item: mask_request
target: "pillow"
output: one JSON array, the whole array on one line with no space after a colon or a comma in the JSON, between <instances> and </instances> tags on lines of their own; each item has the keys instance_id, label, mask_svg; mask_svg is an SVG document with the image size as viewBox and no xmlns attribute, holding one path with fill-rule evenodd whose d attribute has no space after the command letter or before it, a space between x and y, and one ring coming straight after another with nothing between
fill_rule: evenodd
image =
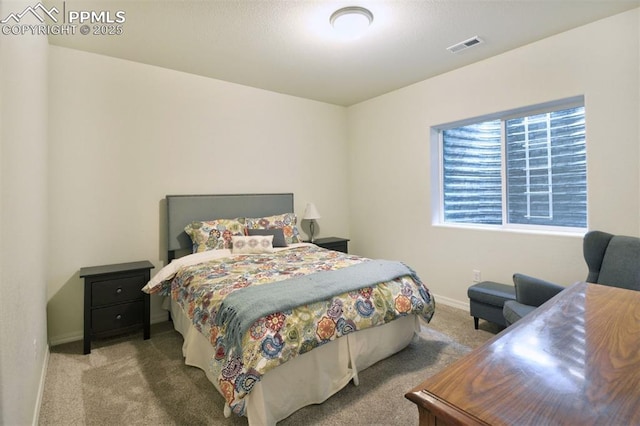
<instances>
[{"instance_id":1,"label":"pillow","mask_svg":"<svg viewBox=\"0 0 640 426\"><path fill-rule=\"evenodd\" d=\"M250 254L273 253L273 247L272 243L274 236L270 235L260 236L261 235L249 236L233 236L232 237L232 254Z\"/></svg>"},{"instance_id":2,"label":"pillow","mask_svg":"<svg viewBox=\"0 0 640 426\"><path fill-rule=\"evenodd\" d=\"M299 236L299 232L296 225L297 221L297 216L293 213L285 213L283 214L259 218L246 218L246 222L247 230L254 229L282 229L287 244L298 243L303 241Z\"/></svg>"},{"instance_id":3,"label":"pillow","mask_svg":"<svg viewBox=\"0 0 640 426\"><path fill-rule=\"evenodd\" d=\"M217 219L209 221L195 221L186 226L184 230L190 236L192 241L193 253L203 252L208 250L221 249L230 249L232 245L232 241L231 237L234 235L244 235L244 230L245 226L243 217L233 219Z\"/></svg>"},{"instance_id":4,"label":"pillow","mask_svg":"<svg viewBox=\"0 0 640 426\"><path fill-rule=\"evenodd\" d=\"M273 235L273 247L286 247L288 246L284 236L284 232L283 229L248 229L247 227L247 232L249 236L260 235Z\"/></svg>"}]
</instances>

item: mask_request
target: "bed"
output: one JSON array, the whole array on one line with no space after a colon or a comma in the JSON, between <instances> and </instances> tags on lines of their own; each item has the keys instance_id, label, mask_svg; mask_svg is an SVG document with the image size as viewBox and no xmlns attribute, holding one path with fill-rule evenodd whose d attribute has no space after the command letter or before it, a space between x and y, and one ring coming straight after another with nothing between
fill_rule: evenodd
<instances>
[{"instance_id":1,"label":"bed","mask_svg":"<svg viewBox=\"0 0 640 426\"><path fill-rule=\"evenodd\" d=\"M251 425L273 425L304 406L322 402L352 381L358 386L358 372L406 347L411 341L421 321L429 321L436 305L429 291L410 268L398 262L369 259L324 249L302 241L294 212L293 193L277 194L195 195L166 196L168 231L168 264L157 273L143 290L149 293L166 296L175 329L184 336L183 353L186 364L200 368L225 399L225 415L245 415Z\"/></svg>"}]
</instances>

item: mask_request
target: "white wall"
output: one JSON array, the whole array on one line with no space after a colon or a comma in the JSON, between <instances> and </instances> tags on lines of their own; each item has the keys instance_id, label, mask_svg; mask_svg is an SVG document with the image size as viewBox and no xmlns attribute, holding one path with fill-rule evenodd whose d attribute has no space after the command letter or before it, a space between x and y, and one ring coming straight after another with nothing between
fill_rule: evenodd
<instances>
[{"instance_id":1,"label":"white wall","mask_svg":"<svg viewBox=\"0 0 640 426\"><path fill-rule=\"evenodd\" d=\"M347 109L350 140L350 230L354 249L370 257L400 258L414 267L428 285L442 300L462 305L468 302L466 291L472 279L472 269L481 270L482 279L510 283L513 272L523 272L568 285L586 277L586 267L582 257L581 237L472 230L432 226L430 128L439 124L583 94L585 98L587 124L589 228L636 236L640 234L640 149L638 125L639 103L639 13L637 9L532 44L356 105Z\"/></svg>"},{"instance_id":2,"label":"white wall","mask_svg":"<svg viewBox=\"0 0 640 426\"><path fill-rule=\"evenodd\" d=\"M295 211L301 217L307 202L314 201L322 216L319 232L321 236L348 236L346 115L345 108L256 89L137 63L51 46L50 51L50 214L49 221L50 253L48 293L49 340L54 344L82 337L82 282L78 275L79 267L148 259L156 265L156 273L166 256L161 202L166 194L293 192L295 196ZM154 318L166 318L154 296L151 313Z\"/></svg>"},{"instance_id":3,"label":"white wall","mask_svg":"<svg viewBox=\"0 0 640 426\"><path fill-rule=\"evenodd\" d=\"M21 36L0 36L0 424L11 425L31 424L37 414L48 353L46 327L46 276L47 230L46 226L47 204L47 41L46 37ZM0 5L0 16L25 9L25 3L11 2L10 6Z\"/></svg>"}]
</instances>

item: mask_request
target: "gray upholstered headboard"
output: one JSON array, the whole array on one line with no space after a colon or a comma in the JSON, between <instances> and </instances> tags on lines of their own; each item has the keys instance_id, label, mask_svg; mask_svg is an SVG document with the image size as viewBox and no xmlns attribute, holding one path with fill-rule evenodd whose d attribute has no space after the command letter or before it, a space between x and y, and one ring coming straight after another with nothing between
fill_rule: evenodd
<instances>
[{"instance_id":1,"label":"gray upholstered headboard","mask_svg":"<svg viewBox=\"0 0 640 426\"><path fill-rule=\"evenodd\" d=\"M294 206L293 193L275 193L271 194L233 194L211 195L166 195L168 231L168 243L167 248L169 261L175 257L176 251L191 250L192 244L190 237L184 231L185 226L194 221L224 218L249 217L259 217L294 212Z\"/></svg>"}]
</instances>

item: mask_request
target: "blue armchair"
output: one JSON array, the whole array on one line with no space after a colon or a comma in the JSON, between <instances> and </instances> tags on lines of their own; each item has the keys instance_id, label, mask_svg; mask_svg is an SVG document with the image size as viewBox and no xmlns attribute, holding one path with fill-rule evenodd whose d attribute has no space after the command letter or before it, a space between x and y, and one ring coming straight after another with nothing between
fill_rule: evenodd
<instances>
[{"instance_id":1,"label":"blue armchair","mask_svg":"<svg viewBox=\"0 0 640 426\"><path fill-rule=\"evenodd\" d=\"M600 231L592 231L585 234L583 242L583 254L589 270L586 281L589 282L640 291L640 237L618 236ZM565 287L546 281L517 273L513 277L516 295L516 300L505 301L503 309L503 313L507 326L512 324L531 312L564 289Z\"/></svg>"}]
</instances>

